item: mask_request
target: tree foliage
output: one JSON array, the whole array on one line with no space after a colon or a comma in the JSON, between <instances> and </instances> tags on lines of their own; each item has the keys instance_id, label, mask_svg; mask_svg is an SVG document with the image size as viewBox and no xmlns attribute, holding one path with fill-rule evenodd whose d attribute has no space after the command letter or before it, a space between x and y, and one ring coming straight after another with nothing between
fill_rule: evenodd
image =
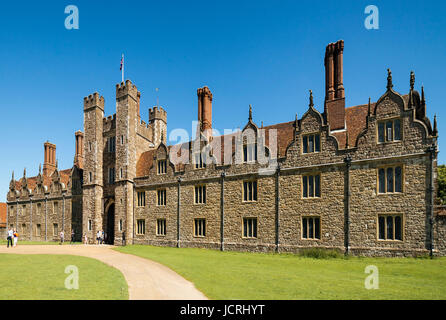
<instances>
[{"instance_id":1,"label":"tree foliage","mask_svg":"<svg viewBox=\"0 0 446 320\"><path fill-rule=\"evenodd\" d=\"M446 204L446 165L441 165L437 167L438 171L437 180L437 196L438 198L441 202L441 204Z\"/></svg>"}]
</instances>

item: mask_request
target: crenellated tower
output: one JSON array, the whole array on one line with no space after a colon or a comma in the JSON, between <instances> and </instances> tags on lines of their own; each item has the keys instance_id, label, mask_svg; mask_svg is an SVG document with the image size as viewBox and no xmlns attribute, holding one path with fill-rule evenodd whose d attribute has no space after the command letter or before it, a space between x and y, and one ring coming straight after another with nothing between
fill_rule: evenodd
<instances>
[{"instance_id":1,"label":"crenellated tower","mask_svg":"<svg viewBox=\"0 0 446 320\"><path fill-rule=\"evenodd\" d=\"M158 146L162 142L166 143L167 137L167 112L160 106L155 106L149 110L149 124L152 128L153 135L152 140L155 146Z\"/></svg>"},{"instance_id":2,"label":"crenellated tower","mask_svg":"<svg viewBox=\"0 0 446 320\"><path fill-rule=\"evenodd\" d=\"M103 129L104 107L105 103L104 98L97 93L84 98L84 131L83 156L84 154L83 187L82 218L83 232L86 233L89 239L94 239L97 231L103 229L103 211L102 207L103 197L103 170L102 170L104 146L103 139Z\"/></svg>"}]
</instances>

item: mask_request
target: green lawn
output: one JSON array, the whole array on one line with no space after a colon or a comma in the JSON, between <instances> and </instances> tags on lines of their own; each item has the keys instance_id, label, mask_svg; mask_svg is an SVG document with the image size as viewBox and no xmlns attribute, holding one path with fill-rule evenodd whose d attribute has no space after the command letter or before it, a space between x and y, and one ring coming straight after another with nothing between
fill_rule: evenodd
<instances>
[{"instance_id":1,"label":"green lawn","mask_svg":"<svg viewBox=\"0 0 446 320\"><path fill-rule=\"evenodd\" d=\"M113 300L128 300L128 287L123 275L120 271L94 259L84 257L65 255L30 255L0 254L0 300L96 300L100 299ZM79 276L79 289L75 289L69 290L65 288L65 280L70 274L65 274L65 268L70 265L74 265L78 268Z\"/></svg>"},{"instance_id":2,"label":"green lawn","mask_svg":"<svg viewBox=\"0 0 446 320\"><path fill-rule=\"evenodd\" d=\"M272 254L224 252L203 249L158 247L136 245L116 248L117 251L136 255L162 263L192 282L207 296L212 299L362 299L446 299L446 258L425 259L405 258L363 258L353 257L349 258L321 259L308 258L289 254ZM376 265L379 270L379 290L366 290L364 283L367 276L364 269L369 265Z\"/></svg>"}]
</instances>

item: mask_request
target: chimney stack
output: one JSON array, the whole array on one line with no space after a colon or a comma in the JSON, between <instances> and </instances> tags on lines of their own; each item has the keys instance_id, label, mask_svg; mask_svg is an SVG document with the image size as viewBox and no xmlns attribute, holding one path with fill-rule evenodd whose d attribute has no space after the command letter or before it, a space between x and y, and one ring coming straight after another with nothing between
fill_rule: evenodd
<instances>
[{"instance_id":1,"label":"chimney stack","mask_svg":"<svg viewBox=\"0 0 446 320\"><path fill-rule=\"evenodd\" d=\"M208 132L212 133L212 104L213 96L211 92L207 86L197 89L198 103L198 119L200 126L201 132L208 130Z\"/></svg>"},{"instance_id":2,"label":"chimney stack","mask_svg":"<svg viewBox=\"0 0 446 320\"><path fill-rule=\"evenodd\" d=\"M335 43L330 43L326 48L325 58L326 78L326 89L325 110L324 110L328 123L330 126L330 130L336 130L345 129L345 95L343 83L343 57L344 41L340 40Z\"/></svg>"},{"instance_id":3,"label":"chimney stack","mask_svg":"<svg viewBox=\"0 0 446 320\"><path fill-rule=\"evenodd\" d=\"M83 169L84 158L83 151L83 142L84 136L83 132L79 131L78 130L75 134L75 152L74 165L81 169Z\"/></svg>"},{"instance_id":4,"label":"chimney stack","mask_svg":"<svg viewBox=\"0 0 446 320\"><path fill-rule=\"evenodd\" d=\"M51 174L55 171L56 167L56 145L46 142L44 145L44 159L43 174L46 176L51 176Z\"/></svg>"}]
</instances>

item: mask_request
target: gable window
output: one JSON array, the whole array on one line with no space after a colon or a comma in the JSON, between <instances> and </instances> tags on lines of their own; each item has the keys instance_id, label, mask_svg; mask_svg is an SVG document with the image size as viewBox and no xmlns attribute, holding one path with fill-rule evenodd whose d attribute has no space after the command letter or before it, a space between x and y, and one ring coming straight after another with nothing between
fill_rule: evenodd
<instances>
[{"instance_id":1,"label":"gable window","mask_svg":"<svg viewBox=\"0 0 446 320\"><path fill-rule=\"evenodd\" d=\"M257 201L258 197L257 196L257 181L255 180L251 181L244 181L243 184L243 201L248 202L253 202Z\"/></svg>"},{"instance_id":2,"label":"gable window","mask_svg":"<svg viewBox=\"0 0 446 320\"><path fill-rule=\"evenodd\" d=\"M253 144L245 144L243 147L243 160L245 163L249 162L253 162L257 161L257 143Z\"/></svg>"},{"instance_id":3,"label":"gable window","mask_svg":"<svg viewBox=\"0 0 446 320\"><path fill-rule=\"evenodd\" d=\"M403 173L402 166L397 166L393 167L384 167L378 169L378 192L382 194L385 193L401 193L403 192L402 188L403 184Z\"/></svg>"},{"instance_id":4,"label":"gable window","mask_svg":"<svg viewBox=\"0 0 446 320\"><path fill-rule=\"evenodd\" d=\"M109 175L108 179L109 177L108 181L109 179L109 184L113 184L115 181L115 168L109 168Z\"/></svg>"},{"instance_id":5,"label":"gable window","mask_svg":"<svg viewBox=\"0 0 446 320\"><path fill-rule=\"evenodd\" d=\"M160 206L166 206L166 189L161 189L157 190L157 205Z\"/></svg>"},{"instance_id":6,"label":"gable window","mask_svg":"<svg viewBox=\"0 0 446 320\"><path fill-rule=\"evenodd\" d=\"M320 173L315 175L303 175L302 178L302 197L305 198L319 198L321 195L321 177Z\"/></svg>"},{"instance_id":7,"label":"gable window","mask_svg":"<svg viewBox=\"0 0 446 320\"><path fill-rule=\"evenodd\" d=\"M243 237L246 238L257 238L257 218L243 218Z\"/></svg>"},{"instance_id":8,"label":"gable window","mask_svg":"<svg viewBox=\"0 0 446 320\"><path fill-rule=\"evenodd\" d=\"M194 236L197 237L205 237L206 235L206 220L201 218L199 219L195 219L194 222Z\"/></svg>"},{"instance_id":9,"label":"gable window","mask_svg":"<svg viewBox=\"0 0 446 320\"><path fill-rule=\"evenodd\" d=\"M321 230L320 221L320 217L302 217L302 239L320 239Z\"/></svg>"},{"instance_id":10,"label":"gable window","mask_svg":"<svg viewBox=\"0 0 446 320\"><path fill-rule=\"evenodd\" d=\"M205 163L203 155L201 153L197 153L194 155L194 159L195 169L199 169L206 168L206 163Z\"/></svg>"},{"instance_id":11,"label":"gable window","mask_svg":"<svg viewBox=\"0 0 446 320\"><path fill-rule=\"evenodd\" d=\"M166 234L166 219L157 219L157 222L156 235L161 236L165 236Z\"/></svg>"},{"instance_id":12,"label":"gable window","mask_svg":"<svg viewBox=\"0 0 446 320\"><path fill-rule=\"evenodd\" d=\"M137 220L137 233L138 235L142 235L145 234L145 221L144 219L141 219Z\"/></svg>"},{"instance_id":13,"label":"gable window","mask_svg":"<svg viewBox=\"0 0 446 320\"><path fill-rule=\"evenodd\" d=\"M195 204L205 204L206 202L206 187L205 185L201 185L199 186L195 186Z\"/></svg>"},{"instance_id":14,"label":"gable window","mask_svg":"<svg viewBox=\"0 0 446 320\"><path fill-rule=\"evenodd\" d=\"M145 192L138 192L137 196L138 200L138 207L144 207L146 203L145 198Z\"/></svg>"},{"instance_id":15,"label":"gable window","mask_svg":"<svg viewBox=\"0 0 446 320\"><path fill-rule=\"evenodd\" d=\"M398 240L402 241L403 237L403 230L402 215L378 215L378 240Z\"/></svg>"},{"instance_id":16,"label":"gable window","mask_svg":"<svg viewBox=\"0 0 446 320\"><path fill-rule=\"evenodd\" d=\"M109 137L108 140L108 152L113 153L116 151L116 137Z\"/></svg>"},{"instance_id":17,"label":"gable window","mask_svg":"<svg viewBox=\"0 0 446 320\"><path fill-rule=\"evenodd\" d=\"M379 121L378 124L378 142L381 143L392 141L400 141L401 139L401 120L399 119L392 119L394 120Z\"/></svg>"},{"instance_id":18,"label":"gable window","mask_svg":"<svg viewBox=\"0 0 446 320\"><path fill-rule=\"evenodd\" d=\"M157 171L158 175L166 174L167 172L167 160L159 160L158 162L158 166Z\"/></svg>"},{"instance_id":19,"label":"gable window","mask_svg":"<svg viewBox=\"0 0 446 320\"><path fill-rule=\"evenodd\" d=\"M302 136L302 147L303 145L302 152L305 154L309 153L320 152L321 150L320 138L320 134L309 134L311 135L306 135Z\"/></svg>"}]
</instances>

